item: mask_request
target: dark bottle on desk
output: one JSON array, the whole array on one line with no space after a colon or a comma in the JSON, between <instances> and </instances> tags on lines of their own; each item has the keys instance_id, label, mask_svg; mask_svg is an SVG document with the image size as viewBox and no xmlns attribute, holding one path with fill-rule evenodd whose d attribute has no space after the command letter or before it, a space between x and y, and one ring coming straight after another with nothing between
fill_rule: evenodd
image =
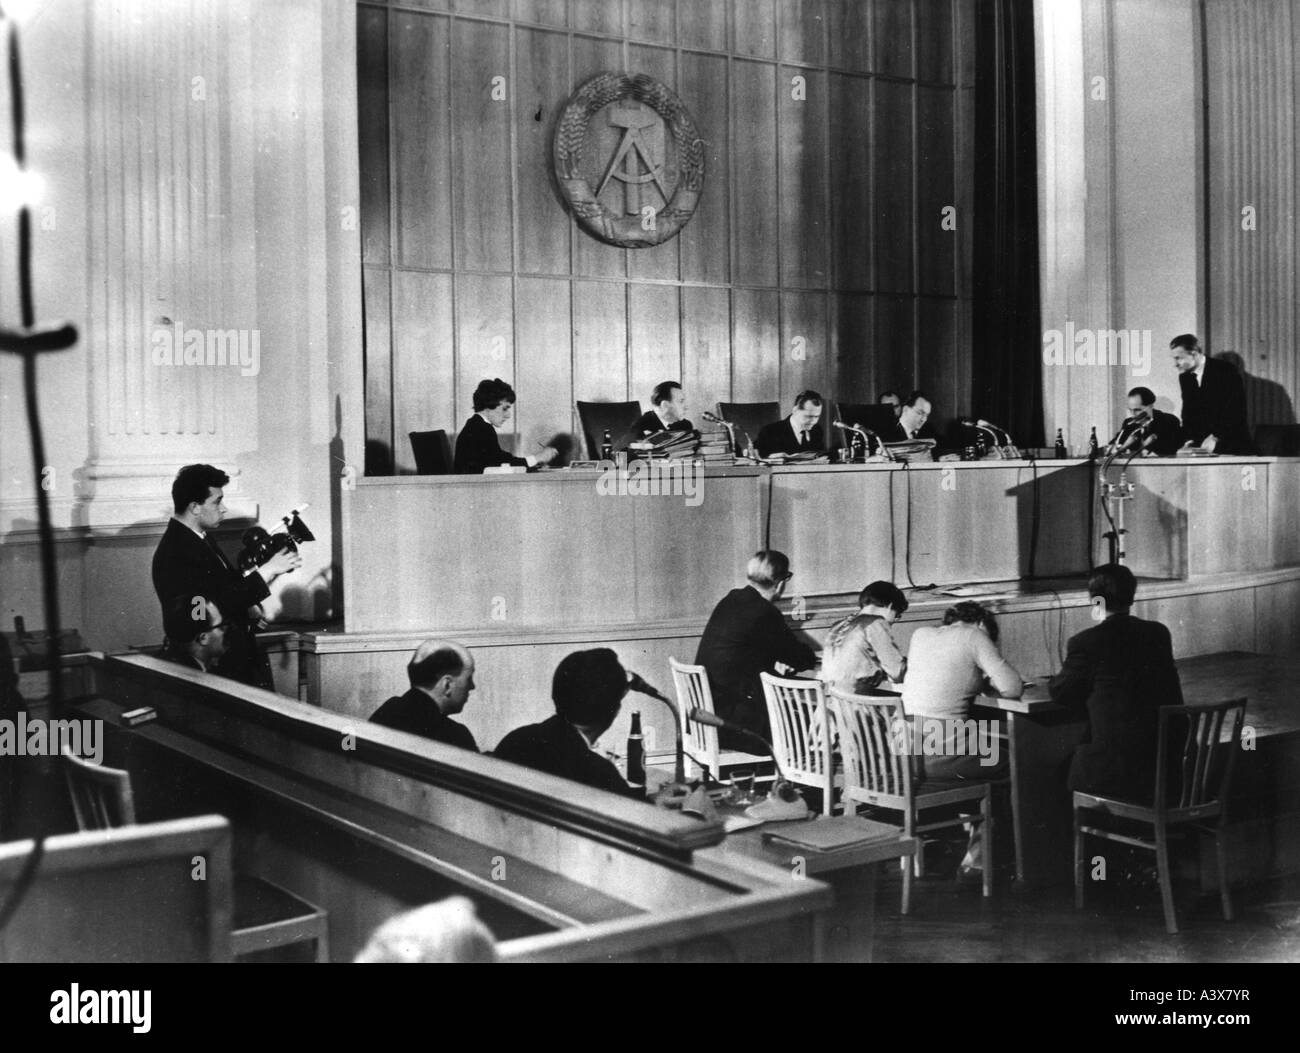
<instances>
[{"instance_id":1,"label":"dark bottle on desk","mask_svg":"<svg viewBox=\"0 0 1300 1053\"><path fill-rule=\"evenodd\" d=\"M640 715L639 711L632 714L630 731L627 743L627 781L634 786L644 786L646 781L644 759L643 740Z\"/></svg>"},{"instance_id":2,"label":"dark bottle on desk","mask_svg":"<svg viewBox=\"0 0 1300 1053\"><path fill-rule=\"evenodd\" d=\"M866 444L863 435L859 432L854 432L851 439L851 457L854 462L860 462L865 461L866 455Z\"/></svg>"},{"instance_id":3,"label":"dark bottle on desk","mask_svg":"<svg viewBox=\"0 0 1300 1053\"><path fill-rule=\"evenodd\" d=\"M1057 428L1055 443L1055 457L1058 459L1064 459L1068 457L1068 451L1063 436L1063 432L1061 428Z\"/></svg>"},{"instance_id":4,"label":"dark bottle on desk","mask_svg":"<svg viewBox=\"0 0 1300 1053\"><path fill-rule=\"evenodd\" d=\"M1088 446L1088 456L1089 460L1095 459L1099 454L1099 445L1095 426L1092 426Z\"/></svg>"},{"instance_id":5,"label":"dark bottle on desk","mask_svg":"<svg viewBox=\"0 0 1300 1053\"><path fill-rule=\"evenodd\" d=\"M613 447L611 434L610 430L606 429L603 434L603 438L600 450L600 456L602 460L613 461Z\"/></svg>"}]
</instances>

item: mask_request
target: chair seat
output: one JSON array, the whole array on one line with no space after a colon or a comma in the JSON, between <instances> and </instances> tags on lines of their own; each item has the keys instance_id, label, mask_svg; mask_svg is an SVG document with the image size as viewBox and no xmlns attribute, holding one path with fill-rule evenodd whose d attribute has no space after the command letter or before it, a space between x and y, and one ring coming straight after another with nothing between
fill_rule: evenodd
<instances>
[{"instance_id":1,"label":"chair seat","mask_svg":"<svg viewBox=\"0 0 1300 1053\"><path fill-rule=\"evenodd\" d=\"M276 884L249 874L235 874L233 884L232 954L238 956L257 951L313 940L316 944L317 961L328 961L327 942L327 912Z\"/></svg>"},{"instance_id":2,"label":"chair seat","mask_svg":"<svg viewBox=\"0 0 1300 1053\"><path fill-rule=\"evenodd\" d=\"M1157 815L1154 804L1146 804L1074 791L1073 796L1074 807L1092 809L1115 816L1154 823ZM1201 805L1181 808L1169 808L1165 810L1166 822L1177 823L1218 816L1221 811L1221 802L1215 801Z\"/></svg>"}]
</instances>

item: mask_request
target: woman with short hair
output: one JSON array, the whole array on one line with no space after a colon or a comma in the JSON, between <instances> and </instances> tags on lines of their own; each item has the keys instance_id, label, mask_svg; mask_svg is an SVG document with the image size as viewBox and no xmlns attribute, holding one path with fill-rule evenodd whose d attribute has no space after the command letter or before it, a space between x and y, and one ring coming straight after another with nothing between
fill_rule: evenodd
<instances>
[{"instance_id":1,"label":"woman with short hair","mask_svg":"<svg viewBox=\"0 0 1300 1053\"><path fill-rule=\"evenodd\" d=\"M473 414L468 420L457 438L453 469L456 474L482 474L486 468L508 465L529 468L548 463L558 454L554 447L545 447L536 455L516 457L502 450L497 435L497 429L503 427L510 418L517 396L511 385L499 378L481 380L473 395Z\"/></svg>"}]
</instances>

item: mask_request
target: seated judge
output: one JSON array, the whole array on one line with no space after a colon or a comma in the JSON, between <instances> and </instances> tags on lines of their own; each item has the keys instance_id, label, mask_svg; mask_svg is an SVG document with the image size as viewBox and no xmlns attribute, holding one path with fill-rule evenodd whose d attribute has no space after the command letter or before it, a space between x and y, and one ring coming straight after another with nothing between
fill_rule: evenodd
<instances>
[{"instance_id":1,"label":"seated judge","mask_svg":"<svg viewBox=\"0 0 1300 1053\"><path fill-rule=\"evenodd\" d=\"M776 675L813 668L816 658L813 649L798 639L775 604L792 576L787 556L776 550L757 551L746 567L747 585L730 592L718 602L707 622L694 661L706 669L717 716L768 738L770 730L760 676L763 671ZM724 728L719 730L719 744L728 749L753 749L746 739Z\"/></svg>"},{"instance_id":2,"label":"seated judge","mask_svg":"<svg viewBox=\"0 0 1300 1053\"><path fill-rule=\"evenodd\" d=\"M475 662L469 650L456 642L428 639L417 648L407 666L409 690L402 695L390 698L371 715L370 722L419 735L450 745L477 752L477 745L470 731L452 717L463 711L474 688Z\"/></svg>"},{"instance_id":3,"label":"seated judge","mask_svg":"<svg viewBox=\"0 0 1300 1053\"><path fill-rule=\"evenodd\" d=\"M885 442L902 442L917 439L936 438L933 428L928 423L932 410L932 405L927 395L918 390L912 392L903 403L897 422L893 430L885 433L882 437Z\"/></svg>"},{"instance_id":4,"label":"seated judge","mask_svg":"<svg viewBox=\"0 0 1300 1053\"><path fill-rule=\"evenodd\" d=\"M1117 455L1126 455L1141 451L1157 456L1174 456L1181 443L1181 427L1178 417L1155 409L1156 395L1147 387L1135 387L1128 394L1129 417L1125 421L1116 437L1114 448Z\"/></svg>"},{"instance_id":5,"label":"seated judge","mask_svg":"<svg viewBox=\"0 0 1300 1053\"><path fill-rule=\"evenodd\" d=\"M1241 376L1232 364L1207 357L1194 334L1183 334L1174 338L1170 346L1175 367L1178 371L1182 403L1182 422L1184 446L1197 446L1209 452L1223 454L1249 454L1255 451L1248 431L1245 388Z\"/></svg>"},{"instance_id":6,"label":"seated judge","mask_svg":"<svg viewBox=\"0 0 1300 1053\"><path fill-rule=\"evenodd\" d=\"M495 757L597 788L643 800L643 790L629 786L612 762L595 751L596 741L611 726L628 691L628 675L611 649L600 648L570 653L558 665L553 676L552 698L557 713L543 722L515 729L504 737L495 751Z\"/></svg>"},{"instance_id":7,"label":"seated judge","mask_svg":"<svg viewBox=\"0 0 1300 1053\"><path fill-rule=\"evenodd\" d=\"M640 439L661 431L690 432L694 430L692 422L685 417L686 401L681 385L674 381L664 381L657 385L651 395L652 409L641 416L632 426L631 434L634 439Z\"/></svg>"},{"instance_id":8,"label":"seated judge","mask_svg":"<svg viewBox=\"0 0 1300 1053\"><path fill-rule=\"evenodd\" d=\"M791 414L784 419L764 426L759 432L754 444L760 457L768 458L782 458L790 454L808 453L819 454L825 451L824 431L819 423L823 408L823 399L817 391L805 390L796 396Z\"/></svg>"},{"instance_id":9,"label":"seated judge","mask_svg":"<svg viewBox=\"0 0 1300 1053\"><path fill-rule=\"evenodd\" d=\"M217 604L206 596L176 596L168 607L164 619L165 642L160 658L191 668L221 674L219 667L221 657L227 653L226 623Z\"/></svg>"},{"instance_id":10,"label":"seated judge","mask_svg":"<svg viewBox=\"0 0 1300 1053\"><path fill-rule=\"evenodd\" d=\"M890 625L908 609L908 601L900 589L891 582L874 581L860 592L858 612L833 625L827 636L823 652L821 678L828 686L846 693L868 695L887 690L889 683L903 683L908 662L897 646L890 631Z\"/></svg>"},{"instance_id":11,"label":"seated judge","mask_svg":"<svg viewBox=\"0 0 1300 1053\"><path fill-rule=\"evenodd\" d=\"M1088 713L1088 730L1083 744L1076 748L1069 771L1067 788L1146 803L1154 800L1154 777L1158 730L1158 709L1163 705L1182 705L1183 699L1169 631L1162 623L1135 618L1130 613L1137 587L1133 573L1124 565L1110 564L1095 568L1087 584L1098 623L1069 639L1065 663L1049 684L1051 699L1069 708Z\"/></svg>"},{"instance_id":12,"label":"seated judge","mask_svg":"<svg viewBox=\"0 0 1300 1053\"><path fill-rule=\"evenodd\" d=\"M455 448L453 469L456 474L482 474L485 468L509 465L530 468L549 463L558 455L554 447L546 447L524 457L516 457L501 449L497 433L510 419L516 399L514 389L506 381L496 378L481 380L472 397L474 412L458 435Z\"/></svg>"},{"instance_id":13,"label":"seated judge","mask_svg":"<svg viewBox=\"0 0 1300 1053\"><path fill-rule=\"evenodd\" d=\"M898 393L891 390L880 394L878 398L877 403L881 405L891 405L894 409L895 417L900 416L902 409L902 400Z\"/></svg>"}]
</instances>

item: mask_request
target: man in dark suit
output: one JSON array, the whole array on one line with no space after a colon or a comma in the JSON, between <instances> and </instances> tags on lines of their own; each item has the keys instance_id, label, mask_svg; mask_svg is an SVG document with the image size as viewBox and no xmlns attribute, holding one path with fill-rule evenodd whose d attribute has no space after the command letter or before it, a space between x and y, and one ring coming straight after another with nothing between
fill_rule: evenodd
<instances>
[{"instance_id":1,"label":"man in dark suit","mask_svg":"<svg viewBox=\"0 0 1300 1053\"><path fill-rule=\"evenodd\" d=\"M792 413L785 419L765 425L760 431L755 441L755 446L759 455L764 458L781 457L796 454L820 454L826 451L823 429L819 423L823 408L823 399L817 391L807 390L798 394L794 401Z\"/></svg>"},{"instance_id":2,"label":"man in dark suit","mask_svg":"<svg viewBox=\"0 0 1300 1053\"><path fill-rule=\"evenodd\" d=\"M643 789L630 787L613 763L595 752L595 742L612 724L629 689L628 676L614 652L607 647L571 653L560 662L553 675L552 697L557 713L543 722L515 729L501 740L494 755L498 758L618 794L644 799Z\"/></svg>"},{"instance_id":3,"label":"man in dark suit","mask_svg":"<svg viewBox=\"0 0 1300 1053\"><path fill-rule=\"evenodd\" d=\"M817 660L814 651L796 637L775 605L791 576L788 557L775 550L756 552L747 565L747 586L730 591L715 607L706 625L694 661L706 669L717 715L768 738L770 731L760 676L762 672L778 674L778 663L792 671L811 669ZM752 749L753 744L727 729L720 729L719 744L728 749Z\"/></svg>"},{"instance_id":4,"label":"man in dark suit","mask_svg":"<svg viewBox=\"0 0 1300 1053\"><path fill-rule=\"evenodd\" d=\"M455 474L482 474L485 468L507 466L533 468L553 460L559 452L553 447L546 447L524 457L513 456L501 448L497 432L511 417L516 397L513 386L498 378L481 380L472 396L473 413L461 430L456 440L453 470Z\"/></svg>"},{"instance_id":5,"label":"man in dark suit","mask_svg":"<svg viewBox=\"0 0 1300 1053\"><path fill-rule=\"evenodd\" d=\"M1153 801L1159 706L1183 704L1179 677L1174 662L1170 633L1161 623L1138 619L1129 614L1137 584L1129 568L1115 563L1096 568L1088 581L1094 616L1100 623L1070 638L1063 668L1050 680L1051 699L1073 709L1086 708L1089 726L1085 742L1076 749L1069 771L1068 788L1148 803Z\"/></svg>"},{"instance_id":6,"label":"man in dark suit","mask_svg":"<svg viewBox=\"0 0 1300 1053\"><path fill-rule=\"evenodd\" d=\"M638 440L661 431L690 432L694 430L692 422L685 417L686 402L681 385L674 381L664 381L657 385L651 394L652 409L637 419L630 431L630 439Z\"/></svg>"},{"instance_id":7,"label":"man in dark suit","mask_svg":"<svg viewBox=\"0 0 1300 1053\"><path fill-rule=\"evenodd\" d=\"M917 439L936 438L933 428L928 423L933 408L927 394L918 390L912 392L904 402L897 421L893 429L883 434L882 438L887 442L902 442Z\"/></svg>"},{"instance_id":8,"label":"man in dark suit","mask_svg":"<svg viewBox=\"0 0 1300 1053\"><path fill-rule=\"evenodd\" d=\"M160 658L197 670L221 673L220 663L227 650L227 635L228 625L217 603L204 595L191 597L177 595L163 617L166 640Z\"/></svg>"},{"instance_id":9,"label":"man in dark suit","mask_svg":"<svg viewBox=\"0 0 1300 1053\"><path fill-rule=\"evenodd\" d=\"M1230 363L1207 357L1193 334L1184 334L1174 338L1170 346L1179 378L1182 401L1182 421L1184 445L1200 447L1208 451L1223 454L1249 454L1255 452L1248 430L1244 382L1238 372Z\"/></svg>"},{"instance_id":10,"label":"man in dark suit","mask_svg":"<svg viewBox=\"0 0 1300 1053\"><path fill-rule=\"evenodd\" d=\"M1182 429L1178 417L1155 409L1156 395L1147 387L1135 387L1128 394L1129 417L1125 421L1116 438L1114 448L1118 455L1130 454L1139 448L1157 456L1174 456L1181 443Z\"/></svg>"},{"instance_id":11,"label":"man in dark suit","mask_svg":"<svg viewBox=\"0 0 1300 1053\"><path fill-rule=\"evenodd\" d=\"M177 597L192 603L203 596L217 605L225 618L227 652L221 663L223 674L245 683L273 690L268 662L259 653L251 625L261 619L260 602L268 596L270 581L301 566L301 557L295 551L280 551L258 569L243 574L228 561L211 534L226 516L223 488L230 481L227 474L210 465L198 464L182 467L172 486L174 513L153 556L152 580L165 620Z\"/></svg>"},{"instance_id":12,"label":"man in dark suit","mask_svg":"<svg viewBox=\"0 0 1300 1053\"><path fill-rule=\"evenodd\" d=\"M463 711L474 688L474 660L468 649L457 643L431 639L423 642L417 649L407 667L410 689L403 695L390 698L369 717L372 723L422 736L477 753L477 745L470 731L451 717Z\"/></svg>"}]
</instances>

